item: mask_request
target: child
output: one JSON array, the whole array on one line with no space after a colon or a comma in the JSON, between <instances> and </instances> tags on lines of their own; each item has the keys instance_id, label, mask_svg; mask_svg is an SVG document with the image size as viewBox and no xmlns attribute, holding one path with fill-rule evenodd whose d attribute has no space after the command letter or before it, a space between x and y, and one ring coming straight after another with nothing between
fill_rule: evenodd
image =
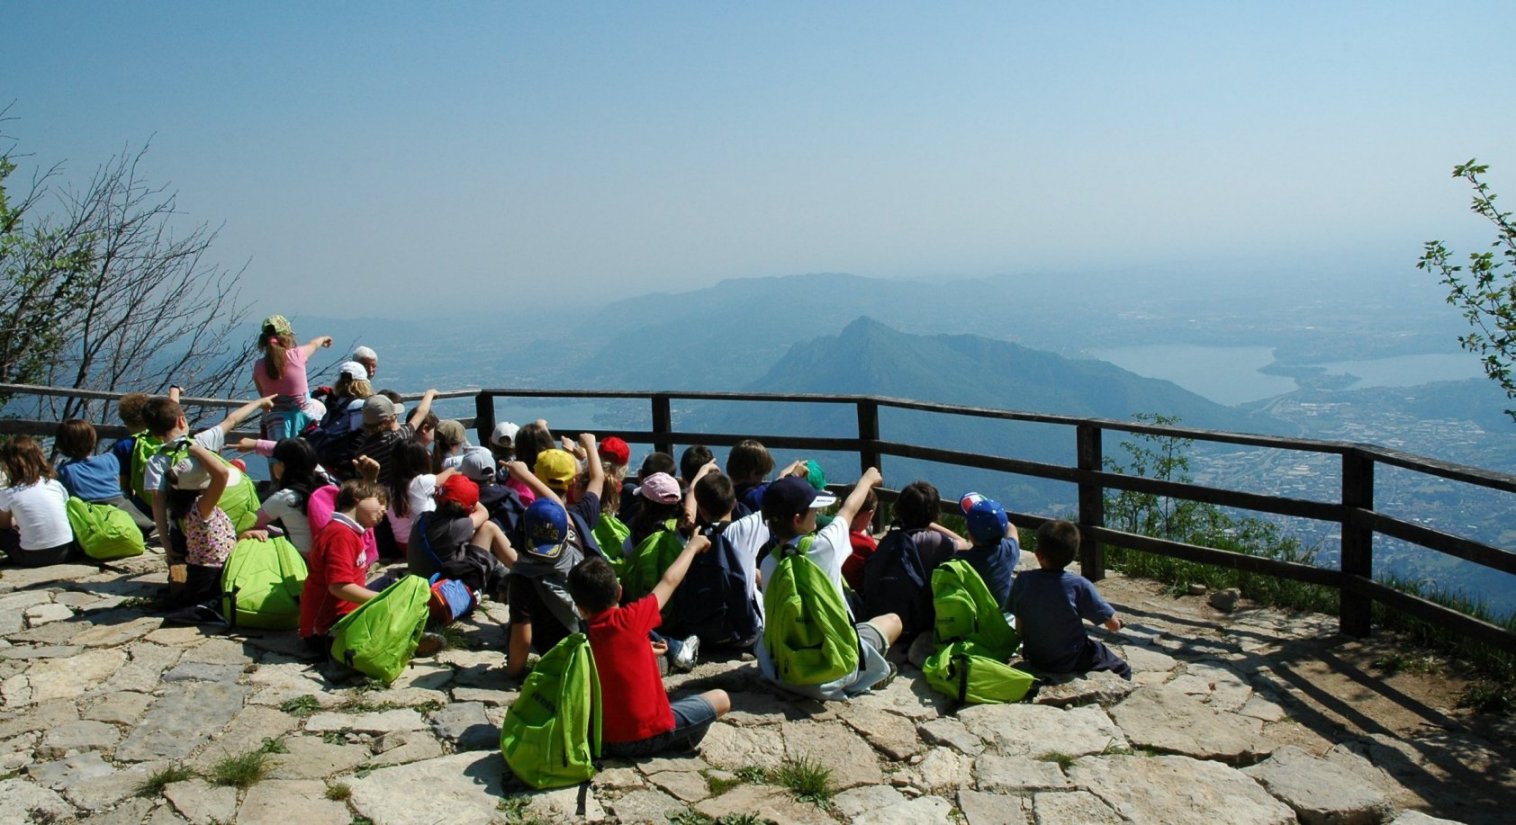
<instances>
[{"instance_id":1,"label":"child","mask_svg":"<svg viewBox=\"0 0 1516 825\"><path fill-rule=\"evenodd\" d=\"M1081 620L1100 623L1112 632L1120 630L1122 623L1113 608L1102 599L1091 581L1063 570L1076 556L1080 541L1079 529L1067 520L1047 521L1038 529L1035 555L1041 569L1025 571L1015 577L1007 604L1016 617L1016 626L1023 639L1022 654L1032 667L1052 673L1081 673L1097 670L1113 671L1128 681L1131 677L1131 667L1100 642L1089 638Z\"/></svg>"},{"instance_id":2,"label":"child","mask_svg":"<svg viewBox=\"0 0 1516 825\"><path fill-rule=\"evenodd\" d=\"M515 459L524 464L530 472L535 466L540 453L553 448L554 440L545 419L538 419L522 426L516 431L513 442ZM535 488L523 479L510 476L505 483L517 492L524 505L530 505L536 498Z\"/></svg>"},{"instance_id":3,"label":"child","mask_svg":"<svg viewBox=\"0 0 1516 825\"><path fill-rule=\"evenodd\" d=\"M143 480L147 460L161 447L161 441L148 432L144 416L150 397L144 393L127 393L117 403L118 415L131 435L113 442L111 452L117 457L121 474L120 486L133 505L151 521L152 508ZM171 386L168 399L178 401L179 387Z\"/></svg>"},{"instance_id":4,"label":"child","mask_svg":"<svg viewBox=\"0 0 1516 825\"><path fill-rule=\"evenodd\" d=\"M363 535L369 532L383 519L387 502L387 491L374 481L352 480L344 483L337 494L336 507L329 522L316 534L309 559L308 572L300 602L301 614L299 633L309 647L324 656L330 652L330 629L339 619L378 594L367 587L368 571L377 559L377 554L364 548Z\"/></svg>"},{"instance_id":5,"label":"child","mask_svg":"<svg viewBox=\"0 0 1516 825\"><path fill-rule=\"evenodd\" d=\"M849 537L851 553L843 565L842 574L844 579L854 591L862 591L864 568L868 558L877 548L878 542L873 533L873 522L878 506L878 496L871 488L866 494L864 501L849 526ZM842 497L846 499L854 489L850 486L843 491Z\"/></svg>"},{"instance_id":6,"label":"child","mask_svg":"<svg viewBox=\"0 0 1516 825\"><path fill-rule=\"evenodd\" d=\"M568 586L577 610L588 623L588 636L602 683L602 695L616 699L605 704L602 726L603 756L614 758L641 758L668 751L689 751L698 745L715 720L730 711L730 699L724 690L715 689L669 703L647 635L662 621L660 611L683 579L694 556L710 546L705 536L693 537L650 594L623 607L617 606L622 590L609 564L602 558L592 558L574 568L568 578Z\"/></svg>"},{"instance_id":7,"label":"child","mask_svg":"<svg viewBox=\"0 0 1516 825\"><path fill-rule=\"evenodd\" d=\"M715 459L709 447L699 444L688 447L680 456L678 481L682 490L687 492L694 483L694 478L703 466Z\"/></svg>"},{"instance_id":8,"label":"child","mask_svg":"<svg viewBox=\"0 0 1516 825\"><path fill-rule=\"evenodd\" d=\"M732 481L738 500L738 517L760 511L762 496L766 485L765 480L774 467L773 458L763 444L753 439L745 439L734 446L728 455L726 466L726 474Z\"/></svg>"},{"instance_id":9,"label":"child","mask_svg":"<svg viewBox=\"0 0 1516 825\"><path fill-rule=\"evenodd\" d=\"M0 465L8 480L0 492L0 530L7 531L3 545L11 561L23 566L34 567L62 563L70 556L74 546L73 536L66 509L68 494L63 485L54 478L54 473L37 442L27 435L16 435L0 445Z\"/></svg>"},{"instance_id":10,"label":"child","mask_svg":"<svg viewBox=\"0 0 1516 825\"><path fill-rule=\"evenodd\" d=\"M969 549L972 544L961 536L937 522L941 506L940 494L935 486L924 480L918 480L902 489L893 506L893 514L899 528L908 531L914 541L927 574L956 552Z\"/></svg>"},{"instance_id":11,"label":"child","mask_svg":"<svg viewBox=\"0 0 1516 825\"><path fill-rule=\"evenodd\" d=\"M415 519L424 513L435 510L434 494L437 490L438 475L433 472L433 454L417 440L407 440L397 445L391 454L395 465L392 479L388 488L389 502L386 519L394 539L397 552L407 556L407 548Z\"/></svg>"},{"instance_id":12,"label":"child","mask_svg":"<svg viewBox=\"0 0 1516 825\"><path fill-rule=\"evenodd\" d=\"M356 454L370 457L380 463L379 481L388 489L392 489L397 465L395 453L397 446L410 439L416 434L416 429L430 413L430 408L437 390L428 389L407 423L403 424L399 421L400 409L393 400L381 392L365 400L363 408L363 433L355 448ZM386 519L374 532L383 558L392 559L405 558L399 545L406 537L395 534Z\"/></svg>"},{"instance_id":13,"label":"child","mask_svg":"<svg viewBox=\"0 0 1516 825\"><path fill-rule=\"evenodd\" d=\"M263 320L257 347L264 355L253 364L253 381L260 395L274 396L274 406L263 419L262 431L264 439L275 440L300 436L309 422L320 419L326 411L310 398L306 369L307 360L319 349L332 346L333 340L329 335L315 338L303 345L296 346L291 324L283 315L272 315Z\"/></svg>"},{"instance_id":14,"label":"child","mask_svg":"<svg viewBox=\"0 0 1516 825\"><path fill-rule=\"evenodd\" d=\"M860 651L858 670L829 683L805 686L790 685L782 682L762 638L754 647L760 670L772 683L798 694L821 700L843 698L861 693L893 676L894 666L885 661L884 654L902 633L901 617L894 613L885 613L855 624ZM831 495L818 493L805 479L797 476L786 476L767 486L761 504L761 511L770 531L769 552L762 553L760 585L771 580L779 559L777 547L799 545L801 539L815 531L818 510L836 502ZM826 575L838 592L839 599L846 603L842 588L841 567L849 552L848 529L863 503L866 492L882 482L879 471L871 466L861 477L828 526L817 533L805 553Z\"/></svg>"},{"instance_id":15,"label":"child","mask_svg":"<svg viewBox=\"0 0 1516 825\"><path fill-rule=\"evenodd\" d=\"M128 513L145 533L153 528L152 520L128 502L123 493L120 481L122 475L119 460L113 451L94 455L98 439L95 429L90 423L81 419L69 419L60 424L55 439L55 446L66 458L56 466L57 477L70 494L87 502L114 506Z\"/></svg>"},{"instance_id":16,"label":"child","mask_svg":"<svg viewBox=\"0 0 1516 825\"><path fill-rule=\"evenodd\" d=\"M676 464L672 456L666 453L655 451L648 454L644 459L637 474L635 483L628 483L622 487L621 506L616 515L629 526L635 522L642 504L642 498L637 492L643 480L659 472L672 476L676 471Z\"/></svg>"},{"instance_id":17,"label":"child","mask_svg":"<svg viewBox=\"0 0 1516 825\"><path fill-rule=\"evenodd\" d=\"M252 528L242 531L238 538L267 539L273 524L279 524L272 532L284 535L304 558L308 558L312 548L313 538L308 515L310 495L328 482L319 467L314 448L302 438L287 438L276 443L245 438L239 441L237 449L242 452L252 452L269 457L273 491L257 510L257 518Z\"/></svg>"},{"instance_id":18,"label":"child","mask_svg":"<svg viewBox=\"0 0 1516 825\"><path fill-rule=\"evenodd\" d=\"M169 486L167 506L171 516L183 526L187 568L184 586L171 594L173 605L180 606L201 604L219 596L221 573L237 542L237 531L228 513L219 506L235 470L218 455L193 440L188 447L188 455L175 463L165 476Z\"/></svg>"},{"instance_id":19,"label":"child","mask_svg":"<svg viewBox=\"0 0 1516 825\"><path fill-rule=\"evenodd\" d=\"M170 570L171 590L182 584L183 564L182 532L177 539L170 531L167 503L162 492L167 491L166 476L189 431L189 424L172 390L170 397L155 397L148 400L143 413L149 433L164 445L147 460L143 473L143 484L149 499L159 536L167 538L164 543ZM219 507L231 520L237 531L253 527L259 505L251 478L231 467L225 491L220 497ZM191 441L212 454L218 454L225 446L226 435L246 418L256 412L273 408L274 396L266 396L231 412L217 425L197 433Z\"/></svg>"},{"instance_id":20,"label":"child","mask_svg":"<svg viewBox=\"0 0 1516 825\"><path fill-rule=\"evenodd\" d=\"M443 469L459 467L465 450L474 448L467 442L467 433L461 422L451 419L439 421L435 428L433 445L433 472L439 472Z\"/></svg>"},{"instance_id":21,"label":"child","mask_svg":"<svg viewBox=\"0 0 1516 825\"><path fill-rule=\"evenodd\" d=\"M435 477L435 505L430 511L416 514L407 544L406 565L412 574L428 578L436 574L461 581L475 592L490 591L503 584L509 568L516 564L518 555L499 525L489 519L489 512L479 501L478 485L449 468Z\"/></svg>"},{"instance_id":22,"label":"child","mask_svg":"<svg viewBox=\"0 0 1516 825\"><path fill-rule=\"evenodd\" d=\"M508 473L504 473L504 465L515 458L514 440L520 428L513 422L505 421L497 424L491 433L488 445L499 469L497 473L503 484L508 477Z\"/></svg>"},{"instance_id":23,"label":"child","mask_svg":"<svg viewBox=\"0 0 1516 825\"><path fill-rule=\"evenodd\" d=\"M969 493L959 501L973 546L956 554L955 558L968 562L976 571L1001 609L1006 610L1013 579L1020 557L1019 535L1015 526L1010 524L1003 508L999 503L975 493Z\"/></svg>"}]
</instances>

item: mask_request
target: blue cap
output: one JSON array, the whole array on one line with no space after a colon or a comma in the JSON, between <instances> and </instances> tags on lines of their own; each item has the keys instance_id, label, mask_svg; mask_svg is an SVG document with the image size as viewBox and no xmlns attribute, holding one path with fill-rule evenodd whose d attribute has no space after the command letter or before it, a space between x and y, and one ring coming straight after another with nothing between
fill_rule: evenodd
<instances>
[{"instance_id":1,"label":"blue cap","mask_svg":"<svg viewBox=\"0 0 1516 825\"><path fill-rule=\"evenodd\" d=\"M528 507L523 516L523 525L528 552L540 557L556 558L561 552L568 536L567 515L563 507L553 500L546 498L538 498Z\"/></svg>"},{"instance_id":2,"label":"blue cap","mask_svg":"<svg viewBox=\"0 0 1516 825\"><path fill-rule=\"evenodd\" d=\"M1000 540L1007 534L1009 521L1003 507L992 499L982 499L973 504L965 515L965 519L968 530L975 543L986 543Z\"/></svg>"}]
</instances>

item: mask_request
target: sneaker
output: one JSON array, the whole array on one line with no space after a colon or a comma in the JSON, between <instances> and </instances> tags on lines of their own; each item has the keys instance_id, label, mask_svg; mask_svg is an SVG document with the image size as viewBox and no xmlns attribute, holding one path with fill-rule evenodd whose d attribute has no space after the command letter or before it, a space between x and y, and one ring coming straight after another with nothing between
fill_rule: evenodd
<instances>
[{"instance_id":1,"label":"sneaker","mask_svg":"<svg viewBox=\"0 0 1516 825\"><path fill-rule=\"evenodd\" d=\"M670 658L670 669L678 672L689 672L695 666L699 651L700 641L698 636L692 635L683 640L681 648L677 655Z\"/></svg>"},{"instance_id":2,"label":"sneaker","mask_svg":"<svg viewBox=\"0 0 1516 825\"><path fill-rule=\"evenodd\" d=\"M434 655L443 649L446 645L446 639L442 634L431 632L424 632L413 655L417 657L426 657Z\"/></svg>"}]
</instances>

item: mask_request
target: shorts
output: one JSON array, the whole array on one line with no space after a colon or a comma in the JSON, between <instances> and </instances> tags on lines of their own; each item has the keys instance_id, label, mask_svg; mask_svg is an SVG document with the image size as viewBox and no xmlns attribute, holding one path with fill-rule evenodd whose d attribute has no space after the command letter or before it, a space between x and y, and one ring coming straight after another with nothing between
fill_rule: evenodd
<instances>
[{"instance_id":1,"label":"shorts","mask_svg":"<svg viewBox=\"0 0 1516 825\"><path fill-rule=\"evenodd\" d=\"M889 646L880 630L868 621L864 621L855 624L860 646L860 662L865 658L864 644L870 646L882 656L886 653Z\"/></svg>"},{"instance_id":2,"label":"shorts","mask_svg":"<svg viewBox=\"0 0 1516 825\"><path fill-rule=\"evenodd\" d=\"M643 739L624 743L602 743L602 753L604 757L627 758L640 758L671 751L677 752L693 750L702 740L717 717L716 709L699 694L681 698L670 703L675 725L672 730Z\"/></svg>"}]
</instances>

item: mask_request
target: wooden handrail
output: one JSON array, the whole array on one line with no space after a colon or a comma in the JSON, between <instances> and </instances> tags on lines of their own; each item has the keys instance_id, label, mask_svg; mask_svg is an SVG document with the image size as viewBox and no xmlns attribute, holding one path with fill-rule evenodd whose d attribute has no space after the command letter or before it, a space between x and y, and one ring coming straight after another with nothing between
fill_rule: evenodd
<instances>
[{"instance_id":1,"label":"wooden handrail","mask_svg":"<svg viewBox=\"0 0 1516 825\"><path fill-rule=\"evenodd\" d=\"M1387 536L1503 572L1516 573L1516 554L1472 539L1407 522L1374 510L1374 474L1379 464L1501 492L1516 493L1516 476L1418 456L1369 444L1227 432L1151 423L1022 412L875 396L733 392L489 388L447 391L437 398L474 398L476 417L465 421L485 444L495 425L495 399L626 400L647 402L652 429L616 431L622 438L672 453L676 444L732 445L755 436L771 448L856 453L861 467L877 465L890 455L1076 484L1079 494L1079 525L1085 538L1081 551L1081 573L1096 581L1104 575L1103 545L1111 545L1335 588L1341 593L1340 624L1346 634L1368 634L1372 604L1379 602L1506 651L1516 653L1516 633L1373 581L1373 537ZM1104 466L1103 432L1107 431L1336 456L1342 460L1341 492L1334 502L1260 494L1110 472ZM1109 490L1124 490L1338 524L1342 535L1341 569L1332 570L1113 530L1104 525L1104 498ZM895 442L881 431L881 409L895 409L1070 427L1074 432L1075 464L1070 466ZM829 437L687 432L676 429L673 412L677 401L849 404L857 410L855 436ZM0 383L2 394L84 398L113 402L121 393ZM0 419L0 433L52 434L57 422ZM1012 511L1008 516L1019 527L1034 529L1050 516ZM234 407L245 402L235 400L183 398L187 406ZM119 426L101 425L98 431L106 438L126 433ZM412 401L422 394L409 392L401 397Z\"/></svg>"}]
</instances>

